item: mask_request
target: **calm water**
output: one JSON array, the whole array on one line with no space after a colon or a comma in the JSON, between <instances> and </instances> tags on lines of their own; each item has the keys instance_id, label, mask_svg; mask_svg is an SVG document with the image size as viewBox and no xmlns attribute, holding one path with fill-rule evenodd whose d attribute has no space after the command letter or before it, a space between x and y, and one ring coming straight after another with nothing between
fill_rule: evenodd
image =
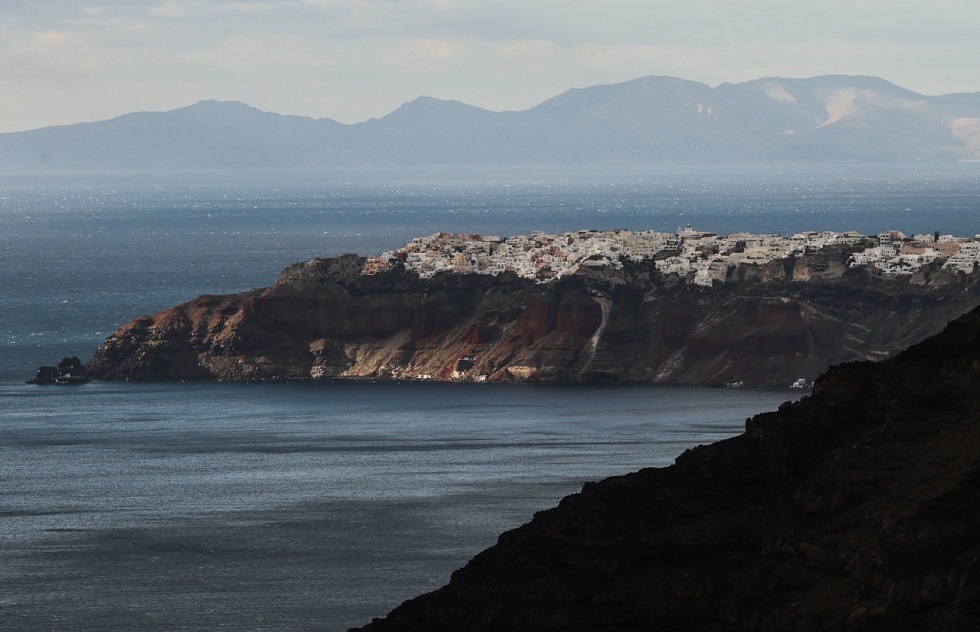
<instances>
[{"instance_id":1,"label":"calm water","mask_svg":"<svg viewBox=\"0 0 980 632\"><path fill-rule=\"evenodd\" d=\"M197 178L0 180L0 606L0 630L260 630L343 629L381 615L403 599L444 584L450 572L510 529L590 480L672 461L684 448L737 433L749 415L774 407L794 394L780 391L737 391L663 387L569 388L537 386L343 383L139 385L93 384L66 389L23 386L37 365L73 353L86 359L111 329L131 319L206 292L227 292L268 285L282 267L293 261L351 251L370 255L439 230L505 235L586 228L672 229L687 223L708 230L788 233L806 229L934 231L970 235L980 232L980 166L968 165L943 170L826 168L812 173L752 169L615 174L502 172L281 175L273 181L214 174Z\"/></svg>"},{"instance_id":2,"label":"calm water","mask_svg":"<svg viewBox=\"0 0 980 632\"><path fill-rule=\"evenodd\" d=\"M72 389L3 387L0 401L7 411L0 433L0 518L4 544L0 551L0 630L260 630L340 630L382 614L413 594L437 588L469 557L494 542L498 533L521 523L588 481L670 461L687 447L738 433L745 417L789 398L791 393L669 387L569 388L534 386L353 383L148 385L89 385Z\"/></svg>"}]
</instances>

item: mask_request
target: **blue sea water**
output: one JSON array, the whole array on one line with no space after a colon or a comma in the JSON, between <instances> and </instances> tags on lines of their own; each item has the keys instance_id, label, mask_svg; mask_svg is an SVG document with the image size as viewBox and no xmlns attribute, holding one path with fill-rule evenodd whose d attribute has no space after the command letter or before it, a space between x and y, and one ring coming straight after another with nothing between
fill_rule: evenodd
<instances>
[{"instance_id":1,"label":"blue sea water","mask_svg":"<svg viewBox=\"0 0 980 632\"><path fill-rule=\"evenodd\" d=\"M673 229L688 223L705 230L789 233L809 229L975 234L980 231L980 165L944 168L876 168L660 170L623 173L548 171L398 172L173 176L0 178L0 577L0 630L184 630L309 629L340 630L381 615L403 599L439 586L468 558L584 482L643 467L667 465L685 448L739 432L746 418L794 396L790 391L739 391L670 387L582 387L346 382L257 384L91 384L71 389L24 386L36 367L73 353L86 359L113 327L202 293L229 292L268 285L288 262L349 252L374 254L439 230L503 235L588 228Z\"/></svg>"},{"instance_id":2,"label":"blue sea water","mask_svg":"<svg viewBox=\"0 0 980 632\"><path fill-rule=\"evenodd\" d=\"M792 397L788 392L661 387L567 388L549 386L308 382L300 383L155 385L92 384L76 388L0 387L5 412L0 431L0 524L4 541L0 551L0 630L341 630L383 614L403 600L444 584L453 570L494 541L497 535L526 521L587 481L669 462L690 445L715 441L740 431L745 417Z\"/></svg>"}]
</instances>

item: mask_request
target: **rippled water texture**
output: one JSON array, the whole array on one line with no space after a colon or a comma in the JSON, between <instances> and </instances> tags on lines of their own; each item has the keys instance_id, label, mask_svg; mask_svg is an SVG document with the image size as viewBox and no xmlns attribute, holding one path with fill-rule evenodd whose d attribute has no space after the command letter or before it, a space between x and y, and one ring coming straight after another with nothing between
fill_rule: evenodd
<instances>
[{"instance_id":1,"label":"rippled water texture","mask_svg":"<svg viewBox=\"0 0 980 632\"><path fill-rule=\"evenodd\" d=\"M404 599L443 584L453 569L493 542L499 532L518 525L586 482L652 465L667 465L687 447L740 432L745 417L790 398L790 392L662 387L569 388L545 386L338 382L332 383L169 385L93 384L71 388L7 386L0 389L5 422L0 427L0 523L4 544L0 552L0 630L212 630L216 629L341 630L384 613Z\"/></svg>"}]
</instances>

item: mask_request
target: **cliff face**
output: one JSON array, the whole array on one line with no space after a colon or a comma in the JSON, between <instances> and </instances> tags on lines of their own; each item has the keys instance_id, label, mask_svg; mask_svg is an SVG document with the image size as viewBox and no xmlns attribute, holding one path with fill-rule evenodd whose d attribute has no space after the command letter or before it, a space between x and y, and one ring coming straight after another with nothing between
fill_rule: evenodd
<instances>
[{"instance_id":1,"label":"cliff face","mask_svg":"<svg viewBox=\"0 0 980 632\"><path fill-rule=\"evenodd\" d=\"M882 363L859 362L834 367L818 380L811 397L747 421L744 435L687 451L668 468L650 469L588 485L553 509L537 513L530 523L500 536L498 543L455 572L448 586L403 604L383 619L361 628L366 631L515 630L692 630L978 630L980 620L980 313L977 309L949 325L944 332Z\"/></svg>"},{"instance_id":2,"label":"cliff face","mask_svg":"<svg viewBox=\"0 0 980 632\"><path fill-rule=\"evenodd\" d=\"M628 264L623 270L599 269L540 284L513 276L441 274L426 280L400 268L371 276L360 275L364 260L353 255L292 265L269 288L227 296L204 296L125 325L110 336L87 365L94 377L109 379L262 379L347 377L463 380L634 381L717 385L736 382L754 386L786 386L800 378L811 380L832 364L857 359L880 359L936 331L940 325L975 305L979 293L972 275L939 272L903 279L877 279L870 270L852 272L821 257L733 269L732 282L711 288L694 287L658 273L652 264Z\"/></svg>"}]
</instances>

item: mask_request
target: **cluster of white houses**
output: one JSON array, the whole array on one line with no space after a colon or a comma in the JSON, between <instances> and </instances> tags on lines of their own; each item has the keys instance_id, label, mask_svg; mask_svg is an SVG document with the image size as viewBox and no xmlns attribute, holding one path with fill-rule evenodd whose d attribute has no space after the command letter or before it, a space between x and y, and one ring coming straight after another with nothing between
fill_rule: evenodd
<instances>
[{"instance_id":1,"label":"cluster of white houses","mask_svg":"<svg viewBox=\"0 0 980 632\"><path fill-rule=\"evenodd\" d=\"M813 253L829 246L866 246L852 254L849 263L852 267L874 265L884 274L894 276L910 275L919 268L940 259L944 267L971 273L980 265L980 237L966 238L935 234L907 237L897 230L866 237L856 232L803 232L791 236L739 233L723 236L687 227L672 233L620 230L606 231L584 230L559 234L535 233L529 236L505 237L440 233L415 239L400 249L368 258L362 273L371 274L400 263L426 277L445 271L494 275L509 271L524 277L545 281L574 273L585 267L622 267L624 260L655 259L655 266L664 273L689 278L693 283L708 286L725 279L729 266L760 265L778 259Z\"/></svg>"}]
</instances>

